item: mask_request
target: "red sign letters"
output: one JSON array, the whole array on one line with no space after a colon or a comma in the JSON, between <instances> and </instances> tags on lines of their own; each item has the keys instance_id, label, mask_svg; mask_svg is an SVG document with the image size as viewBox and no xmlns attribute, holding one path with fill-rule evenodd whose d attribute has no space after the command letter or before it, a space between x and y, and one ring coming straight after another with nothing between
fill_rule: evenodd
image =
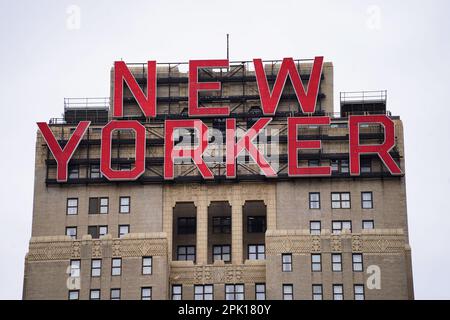
<instances>
[{"instance_id":1,"label":"red sign letters","mask_svg":"<svg viewBox=\"0 0 450 320\"><path fill-rule=\"evenodd\" d=\"M322 71L323 57L315 57L305 91L297 66L292 58L284 58L281 65L272 90L270 90L262 59L254 59L255 74L264 116L256 121L241 137L237 137L235 118L226 119L225 165L227 179L236 179L237 167L237 157L245 150L261 170L266 177L277 177L277 172L255 144L254 140L269 124L276 113L277 107L287 79L289 76L302 112L308 116L287 118L287 169L289 177L331 176L331 166L301 167L298 162L298 150L309 149L321 150L321 140L298 140L298 130L299 126L329 126L332 120L327 116L314 116ZM123 116L123 87L125 82L146 118L155 118L157 114L156 92L157 84L156 61L147 61L147 86L145 94L126 64L120 60L114 63L114 88L112 113L115 119L110 121L102 130L100 168L103 175L110 181L137 180L145 171L146 129L139 121L120 120ZM349 116L349 153L351 175L360 175L360 155L377 154L392 175L403 174L390 153L395 144L395 131L394 122L386 115ZM190 158L204 179L214 179L213 173L203 158L204 153L208 146L208 126L199 119L165 120L164 171L164 179L174 179L174 168L176 159ZM199 107L198 96L199 91L221 90L221 82L201 82L198 78L198 68L229 68L229 60L189 60L188 107L189 117L228 117L230 113L229 107ZM37 123L43 137L57 164L57 182L65 182L68 178L68 164L89 126L90 121L81 121L62 149L49 126L43 122ZM111 165L112 136L113 130L132 130L135 134L135 145L134 166L128 170L114 170ZM380 123L384 128L384 140L382 144L360 144L360 124ZM176 145L174 135L177 129L193 129L198 143L194 146Z\"/></svg>"}]
</instances>

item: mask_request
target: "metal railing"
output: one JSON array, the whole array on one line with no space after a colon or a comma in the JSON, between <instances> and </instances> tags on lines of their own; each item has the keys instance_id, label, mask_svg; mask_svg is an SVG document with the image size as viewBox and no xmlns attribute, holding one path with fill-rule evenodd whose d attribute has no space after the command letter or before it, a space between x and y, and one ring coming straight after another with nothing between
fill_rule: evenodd
<instances>
[{"instance_id":1,"label":"metal railing","mask_svg":"<svg viewBox=\"0 0 450 320\"><path fill-rule=\"evenodd\" d=\"M76 109L105 109L105 110L109 109L110 105L110 98L108 97L97 97L95 98L64 98L64 108L65 110Z\"/></svg>"},{"instance_id":2,"label":"metal railing","mask_svg":"<svg viewBox=\"0 0 450 320\"><path fill-rule=\"evenodd\" d=\"M348 103L372 103L377 102L386 103L387 99L387 90L380 90L376 91L364 91L344 92L340 92L340 104L342 105Z\"/></svg>"}]
</instances>

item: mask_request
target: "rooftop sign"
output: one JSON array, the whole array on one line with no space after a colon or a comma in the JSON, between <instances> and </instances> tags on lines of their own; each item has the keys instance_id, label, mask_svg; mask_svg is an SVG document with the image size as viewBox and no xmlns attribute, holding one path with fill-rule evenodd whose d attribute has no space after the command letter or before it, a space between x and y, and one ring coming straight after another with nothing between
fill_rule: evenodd
<instances>
[{"instance_id":1,"label":"rooftop sign","mask_svg":"<svg viewBox=\"0 0 450 320\"><path fill-rule=\"evenodd\" d=\"M214 179L214 175L203 157L208 144L211 129L199 118L206 117L216 117L225 118L225 156L226 178L231 179L236 178L238 156L246 151L261 170L261 174L271 178L277 178L277 170L257 146L255 142L257 136L265 130L275 114L287 79L289 77L302 112L309 116L295 117L287 117L288 173L290 177L331 176L331 166L298 166L298 151L302 149L321 150L321 140L298 140L298 127L303 126L326 126L331 124L331 117L314 115L321 77L323 62L323 57L316 57L313 62L307 86L303 86L299 72L292 58L284 58L280 67L272 89L270 89L261 59L253 59L262 112L264 117L257 119L251 128L238 136L236 126L236 119L230 117L230 110L228 106L214 107L199 107L198 96L199 92L221 90L221 82L200 82L198 78L198 68L229 68L229 60L189 60L188 107L189 119L175 120L165 120L164 129L164 179L169 180L174 179L174 167L179 159L191 159L204 179ZM146 137L146 129L139 121L123 119L123 89L125 83L134 97L140 109L146 118L155 118L157 113L157 76L156 61L147 61L147 86L145 94L124 62L116 61L114 65L114 93L112 114L114 118L102 128L100 170L109 181L129 181L138 179L145 171ZM389 152L395 145L395 124L387 115L359 115L348 117L350 158L350 175L360 175L360 154L377 154L392 175L403 174ZM44 122L37 123L44 138L57 163L57 182L66 182L68 178L68 164L89 126L90 121L80 121L64 148L60 146L48 124ZM112 133L116 130L133 130L135 139L135 164L130 170L116 170L111 167ZM360 124L381 124L384 128L384 140L382 144L360 144ZM182 146L175 144L175 136L185 129L194 130L198 142L196 145Z\"/></svg>"}]
</instances>

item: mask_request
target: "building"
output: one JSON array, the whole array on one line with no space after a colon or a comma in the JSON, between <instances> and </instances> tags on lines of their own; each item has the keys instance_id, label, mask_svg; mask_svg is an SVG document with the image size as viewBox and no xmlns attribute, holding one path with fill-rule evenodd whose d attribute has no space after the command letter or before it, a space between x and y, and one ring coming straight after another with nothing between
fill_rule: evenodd
<instances>
[{"instance_id":1,"label":"building","mask_svg":"<svg viewBox=\"0 0 450 320\"><path fill-rule=\"evenodd\" d=\"M25 262L23 299L362 299L414 299L408 231L404 174L391 175L377 155L362 155L360 176L349 174L349 139L348 116L356 114L386 114L395 123L395 147L389 152L404 172L404 148L402 122L386 110L386 91L340 93L340 112L333 111L333 65L327 61L323 66L315 114L331 116L330 126L308 126L298 129L302 139L321 139L323 150L301 150L299 164L305 166L331 165L332 175L327 177L291 178L286 174L286 118L299 113L299 105L291 83L287 81L277 111L269 127L279 131L268 140L277 142L278 178L267 179L247 157L242 156L235 179L225 179L224 163L213 158L208 162L216 178L209 181L203 179L192 163L183 161L175 166L175 180L163 180L164 148L164 120L188 118L188 77L185 63L157 64L157 117L151 120L144 118L129 89L124 89L124 119L138 119L146 128L146 172L135 181L110 181L102 176L100 168L101 130L112 117L109 99L65 99L64 119L50 119L49 126L61 145L67 142L79 121L90 120L91 124L70 161L67 183L56 181L56 162L39 131L37 135L32 236ZM204 106L228 104L239 128L250 128L262 114L255 75L250 62L233 62L228 69L199 69L199 80L222 82L222 90L199 93L199 102ZM128 130L115 130L112 137L112 166L118 170L128 170L134 166L134 135ZM377 124L361 125L361 141L376 144L384 140L383 126ZM139 86L144 87L147 79L147 64L128 65ZM275 81L281 61L266 61L264 67L269 84ZM311 61L296 61L302 80L306 85L311 69ZM211 128L224 132L224 118L209 117L202 120ZM269 148L270 142L261 138L260 148ZM111 72L111 98L114 90L114 67Z\"/></svg>"}]
</instances>

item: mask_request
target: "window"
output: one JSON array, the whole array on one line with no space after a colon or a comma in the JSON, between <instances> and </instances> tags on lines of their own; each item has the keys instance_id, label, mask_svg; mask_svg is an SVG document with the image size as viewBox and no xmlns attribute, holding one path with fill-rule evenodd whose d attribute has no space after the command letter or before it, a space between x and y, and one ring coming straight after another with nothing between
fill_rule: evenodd
<instances>
[{"instance_id":1,"label":"window","mask_svg":"<svg viewBox=\"0 0 450 320\"><path fill-rule=\"evenodd\" d=\"M68 173L68 178L71 179L78 179L79 177L79 166L69 166Z\"/></svg>"},{"instance_id":2,"label":"window","mask_svg":"<svg viewBox=\"0 0 450 320\"><path fill-rule=\"evenodd\" d=\"M353 271L356 272L362 272L363 270L363 255L360 253L355 253L352 255L352 259Z\"/></svg>"},{"instance_id":3,"label":"window","mask_svg":"<svg viewBox=\"0 0 450 320\"><path fill-rule=\"evenodd\" d=\"M363 173L368 173L372 172L371 161L371 159L361 159L360 162L360 172Z\"/></svg>"},{"instance_id":4,"label":"window","mask_svg":"<svg viewBox=\"0 0 450 320\"><path fill-rule=\"evenodd\" d=\"M110 294L110 299L113 300L120 300L121 296L121 290L117 288L113 288L115 289L111 289Z\"/></svg>"},{"instance_id":5,"label":"window","mask_svg":"<svg viewBox=\"0 0 450 320\"><path fill-rule=\"evenodd\" d=\"M119 164L119 167L118 167L120 171L127 171L131 170L132 166L130 163L123 163Z\"/></svg>"},{"instance_id":6,"label":"window","mask_svg":"<svg viewBox=\"0 0 450 320\"><path fill-rule=\"evenodd\" d=\"M94 179L97 178L101 178L102 176L100 169L100 165L91 165L90 168L90 178Z\"/></svg>"},{"instance_id":7,"label":"window","mask_svg":"<svg viewBox=\"0 0 450 320\"><path fill-rule=\"evenodd\" d=\"M322 267L321 260L321 254L311 254L311 271L314 272L321 272L322 270L321 265Z\"/></svg>"},{"instance_id":8,"label":"window","mask_svg":"<svg viewBox=\"0 0 450 320\"><path fill-rule=\"evenodd\" d=\"M182 261L188 260L193 261L195 261L196 257L196 250L195 246L178 246L177 249L177 260Z\"/></svg>"},{"instance_id":9,"label":"window","mask_svg":"<svg viewBox=\"0 0 450 320\"><path fill-rule=\"evenodd\" d=\"M265 258L265 245L263 244L259 244L255 245L248 245L248 259L251 260L264 260Z\"/></svg>"},{"instance_id":10,"label":"window","mask_svg":"<svg viewBox=\"0 0 450 320\"><path fill-rule=\"evenodd\" d=\"M244 300L244 285L242 284L226 284L225 287L225 299L228 300Z\"/></svg>"},{"instance_id":11,"label":"window","mask_svg":"<svg viewBox=\"0 0 450 320\"><path fill-rule=\"evenodd\" d=\"M152 288L150 287L142 287L141 290L141 300L152 300Z\"/></svg>"},{"instance_id":12,"label":"window","mask_svg":"<svg viewBox=\"0 0 450 320\"><path fill-rule=\"evenodd\" d=\"M362 229L374 229L374 221L372 220L363 220L362 223Z\"/></svg>"},{"instance_id":13,"label":"window","mask_svg":"<svg viewBox=\"0 0 450 320\"><path fill-rule=\"evenodd\" d=\"M292 254L290 253L286 253L288 254L282 254L282 271L285 272L291 272L292 270Z\"/></svg>"},{"instance_id":14,"label":"window","mask_svg":"<svg viewBox=\"0 0 450 320\"><path fill-rule=\"evenodd\" d=\"M293 300L293 285L291 284L283 284L283 300Z\"/></svg>"},{"instance_id":15,"label":"window","mask_svg":"<svg viewBox=\"0 0 450 320\"><path fill-rule=\"evenodd\" d=\"M342 255L340 254L332 254L332 271L335 272L342 272Z\"/></svg>"},{"instance_id":16,"label":"window","mask_svg":"<svg viewBox=\"0 0 450 320\"><path fill-rule=\"evenodd\" d=\"M320 193L316 192L312 192L314 193L309 193L309 208L312 209L320 209Z\"/></svg>"},{"instance_id":17,"label":"window","mask_svg":"<svg viewBox=\"0 0 450 320\"><path fill-rule=\"evenodd\" d=\"M177 220L177 233L180 234L195 234L196 232L196 218L194 217L179 217Z\"/></svg>"},{"instance_id":18,"label":"window","mask_svg":"<svg viewBox=\"0 0 450 320\"><path fill-rule=\"evenodd\" d=\"M364 289L364 285L360 284L355 284L354 287L354 300L365 300Z\"/></svg>"},{"instance_id":19,"label":"window","mask_svg":"<svg viewBox=\"0 0 450 320\"><path fill-rule=\"evenodd\" d=\"M92 236L93 239L97 239L101 236L103 236L107 234L108 232L108 226L88 226L88 234Z\"/></svg>"},{"instance_id":20,"label":"window","mask_svg":"<svg viewBox=\"0 0 450 320\"><path fill-rule=\"evenodd\" d=\"M70 263L70 277L80 277L80 260L71 260Z\"/></svg>"},{"instance_id":21,"label":"window","mask_svg":"<svg viewBox=\"0 0 450 320\"><path fill-rule=\"evenodd\" d=\"M339 234L343 231L341 230L350 230L348 231L352 232L352 222L350 221L332 221L332 233L335 234Z\"/></svg>"},{"instance_id":22,"label":"window","mask_svg":"<svg viewBox=\"0 0 450 320\"><path fill-rule=\"evenodd\" d=\"M172 285L172 300L182 300L182 285Z\"/></svg>"},{"instance_id":23,"label":"window","mask_svg":"<svg viewBox=\"0 0 450 320\"><path fill-rule=\"evenodd\" d=\"M142 260L142 274L144 275L148 275L152 274L152 257L143 257Z\"/></svg>"},{"instance_id":24,"label":"window","mask_svg":"<svg viewBox=\"0 0 450 320\"><path fill-rule=\"evenodd\" d=\"M72 239L77 239L77 227L66 227L66 236L68 236Z\"/></svg>"},{"instance_id":25,"label":"window","mask_svg":"<svg viewBox=\"0 0 450 320\"><path fill-rule=\"evenodd\" d=\"M120 276L121 274L122 263L122 259L120 258L112 258L111 271L111 275L114 276Z\"/></svg>"},{"instance_id":26,"label":"window","mask_svg":"<svg viewBox=\"0 0 450 320\"><path fill-rule=\"evenodd\" d=\"M90 292L90 300L100 300L100 289L91 289Z\"/></svg>"},{"instance_id":27,"label":"window","mask_svg":"<svg viewBox=\"0 0 450 320\"><path fill-rule=\"evenodd\" d=\"M341 160L340 165L340 172L343 173L348 173L349 171L349 160Z\"/></svg>"},{"instance_id":28,"label":"window","mask_svg":"<svg viewBox=\"0 0 450 320\"><path fill-rule=\"evenodd\" d=\"M350 194L349 192L333 192L332 194L331 192L332 209L350 209L351 207Z\"/></svg>"},{"instance_id":29,"label":"window","mask_svg":"<svg viewBox=\"0 0 450 320\"><path fill-rule=\"evenodd\" d=\"M320 235L321 233L321 222L319 221L310 221L310 234L313 235Z\"/></svg>"},{"instance_id":30,"label":"window","mask_svg":"<svg viewBox=\"0 0 450 320\"><path fill-rule=\"evenodd\" d=\"M92 259L91 262L91 277L100 277L101 275L102 260L100 259Z\"/></svg>"},{"instance_id":31,"label":"window","mask_svg":"<svg viewBox=\"0 0 450 320\"><path fill-rule=\"evenodd\" d=\"M226 262L230 262L231 260L231 246L229 245L214 245L213 248L213 261L222 260Z\"/></svg>"},{"instance_id":32,"label":"window","mask_svg":"<svg viewBox=\"0 0 450 320\"><path fill-rule=\"evenodd\" d=\"M213 285L195 285L194 288L194 300L213 300Z\"/></svg>"},{"instance_id":33,"label":"window","mask_svg":"<svg viewBox=\"0 0 450 320\"><path fill-rule=\"evenodd\" d=\"M266 217L264 216L248 216L247 219L247 232L250 233L264 233L266 230Z\"/></svg>"},{"instance_id":34,"label":"window","mask_svg":"<svg viewBox=\"0 0 450 320\"><path fill-rule=\"evenodd\" d=\"M363 209L372 209L373 207L373 196L372 192L362 192L361 195L361 204Z\"/></svg>"},{"instance_id":35,"label":"window","mask_svg":"<svg viewBox=\"0 0 450 320\"><path fill-rule=\"evenodd\" d=\"M308 167L318 167L320 165L320 161L316 159L312 159L314 160L308 160Z\"/></svg>"},{"instance_id":36,"label":"window","mask_svg":"<svg viewBox=\"0 0 450 320\"><path fill-rule=\"evenodd\" d=\"M119 225L119 230L118 237L120 238L125 235L129 233L130 233L130 225Z\"/></svg>"},{"instance_id":37,"label":"window","mask_svg":"<svg viewBox=\"0 0 450 320\"><path fill-rule=\"evenodd\" d=\"M119 213L130 213L130 197L126 196L127 197L120 197L119 204Z\"/></svg>"},{"instance_id":38,"label":"window","mask_svg":"<svg viewBox=\"0 0 450 320\"><path fill-rule=\"evenodd\" d=\"M349 173L349 161L347 160L331 160L330 164L331 166L332 172L341 173Z\"/></svg>"},{"instance_id":39,"label":"window","mask_svg":"<svg viewBox=\"0 0 450 320\"><path fill-rule=\"evenodd\" d=\"M231 232L231 217L223 216L219 217L213 217L213 233L217 234L218 233L230 234Z\"/></svg>"},{"instance_id":40,"label":"window","mask_svg":"<svg viewBox=\"0 0 450 320\"><path fill-rule=\"evenodd\" d=\"M341 284L334 284L333 287L333 299L336 300L343 300L344 298L343 289L343 285Z\"/></svg>"},{"instance_id":41,"label":"window","mask_svg":"<svg viewBox=\"0 0 450 320\"><path fill-rule=\"evenodd\" d=\"M255 296L256 300L265 300L266 298L266 292L265 294L266 287L264 283L256 283L255 286Z\"/></svg>"},{"instance_id":42,"label":"window","mask_svg":"<svg viewBox=\"0 0 450 320\"><path fill-rule=\"evenodd\" d=\"M88 213L91 214L99 214L99 213L103 214L107 214L108 212L109 202L109 198L105 197L97 198L99 197L92 197L90 198L89 199L89 206Z\"/></svg>"},{"instance_id":43,"label":"window","mask_svg":"<svg viewBox=\"0 0 450 320\"><path fill-rule=\"evenodd\" d=\"M79 290L70 290L68 294L68 300L79 300Z\"/></svg>"},{"instance_id":44,"label":"window","mask_svg":"<svg viewBox=\"0 0 450 320\"><path fill-rule=\"evenodd\" d=\"M321 284L313 284L312 287L312 299L315 300L322 300L323 298L323 288Z\"/></svg>"},{"instance_id":45,"label":"window","mask_svg":"<svg viewBox=\"0 0 450 320\"><path fill-rule=\"evenodd\" d=\"M74 215L78 214L78 198L68 198L67 201L67 205L66 214L69 215Z\"/></svg>"}]
</instances>

